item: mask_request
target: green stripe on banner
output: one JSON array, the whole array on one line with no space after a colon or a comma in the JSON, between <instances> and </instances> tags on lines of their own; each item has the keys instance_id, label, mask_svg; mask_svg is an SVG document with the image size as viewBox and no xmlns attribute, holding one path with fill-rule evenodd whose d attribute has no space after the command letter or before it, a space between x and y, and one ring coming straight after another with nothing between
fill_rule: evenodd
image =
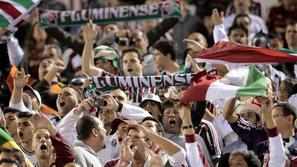
<instances>
[{"instance_id":1,"label":"green stripe on banner","mask_svg":"<svg viewBox=\"0 0 297 167\"><path fill-rule=\"evenodd\" d=\"M13 141L13 139L6 131L1 128L0 129L0 146L1 146L7 142L9 141Z\"/></svg>"},{"instance_id":2,"label":"green stripe on banner","mask_svg":"<svg viewBox=\"0 0 297 167\"><path fill-rule=\"evenodd\" d=\"M249 72L247 81L245 86L239 89L236 94L237 97L242 96L262 96L267 97L267 88L268 84L267 79L263 74L254 67L253 66L249 66Z\"/></svg>"},{"instance_id":3,"label":"green stripe on banner","mask_svg":"<svg viewBox=\"0 0 297 167\"><path fill-rule=\"evenodd\" d=\"M0 27L7 27L10 23L6 18L1 15L0 16Z\"/></svg>"},{"instance_id":4,"label":"green stripe on banner","mask_svg":"<svg viewBox=\"0 0 297 167\"><path fill-rule=\"evenodd\" d=\"M34 3L30 0L11 0L14 2L19 4L27 9L28 9L34 5Z\"/></svg>"},{"instance_id":5,"label":"green stripe on banner","mask_svg":"<svg viewBox=\"0 0 297 167\"><path fill-rule=\"evenodd\" d=\"M132 6L124 6L104 8L90 9L85 9L78 11L63 11L59 12L55 11L41 11L40 20L40 26L43 27L69 26L77 25L81 25L85 24L90 20L97 24L107 24L117 22L123 22L140 20L164 18L177 17L181 15L181 4L180 0L171 0L169 1L163 1L159 3L151 4L144 4Z\"/></svg>"},{"instance_id":6,"label":"green stripe on banner","mask_svg":"<svg viewBox=\"0 0 297 167\"><path fill-rule=\"evenodd\" d=\"M291 54L297 54L297 50L292 50L284 48L280 49L277 50L284 52Z\"/></svg>"}]
</instances>

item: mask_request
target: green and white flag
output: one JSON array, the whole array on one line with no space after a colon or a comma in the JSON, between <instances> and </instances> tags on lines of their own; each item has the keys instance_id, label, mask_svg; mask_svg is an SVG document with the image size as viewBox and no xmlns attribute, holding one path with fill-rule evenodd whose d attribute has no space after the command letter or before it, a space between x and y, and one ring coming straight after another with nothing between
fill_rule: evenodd
<instances>
[{"instance_id":1,"label":"green and white flag","mask_svg":"<svg viewBox=\"0 0 297 167\"><path fill-rule=\"evenodd\" d=\"M219 76L210 75L203 71L194 75L191 81L189 88L185 92L181 100L183 103L187 103L195 101L203 101L207 100L212 102L218 99L228 99L233 97L252 96L262 96L266 97L267 95L268 79L264 75L264 74L252 66L248 66L240 68L229 71L223 78L217 77Z\"/></svg>"},{"instance_id":2,"label":"green and white flag","mask_svg":"<svg viewBox=\"0 0 297 167\"><path fill-rule=\"evenodd\" d=\"M169 0L158 3L154 4L144 4L132 6L124 6L103 8L93 9L86 9L78 11L49 11L49 10L41 12L40 25L42 27L69 26L86 24L90 20L97 24L107 24L117 22L122 22L139 20L150 19L164 18L177 17L181 15L181 4L180 0Z\"/></svg>"},{"instance_id":3,"label":"green and white flag","mask_svg":"<svg viewBox=\"0 0 297 167\"><path fill-rule=\"evenodd\" d=\"M0 27L2 28L6 28L9 30L11 30L16 29L16 28L20 22L21 22L28 17L29 17L31 10L33 9L39 4L40 0L0 0Z\"/></svg>"}]
</instances>

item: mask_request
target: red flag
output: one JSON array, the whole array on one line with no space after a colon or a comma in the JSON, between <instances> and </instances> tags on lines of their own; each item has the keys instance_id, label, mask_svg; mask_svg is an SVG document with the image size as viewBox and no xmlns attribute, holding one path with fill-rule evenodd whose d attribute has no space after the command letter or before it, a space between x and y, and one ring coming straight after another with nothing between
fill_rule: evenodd
<instances>
[{"instance_id":1,"label":"red flag","mask_svg":"<svg viewBox=\"0 0 297 167\"><path fill-rule=\"evenodd\" d=\"M188 88L183 94L181 101L181 103L186 103L194 101L202 101L206 100L206 96L207 92L208 89L211 84L212 83L217 80L221 78L220 77L215 75L208 75L206 71L205 70L196 74L192 77L190 85Z\"/></svg>"},{"instance_id":2,"label":"red flag","mask_svg":"<svg viewBox=\"0 0 297 167\"><path fill-rule=\"evenodd\" d=\"M201 62L228 63L274 63L279 62L277 63L290 62L295 62L297 61L297 57L287 53L275 50L264 48L246 46L230 42L222 41L217 42L214 46L203 51L197 54L195 59Z\"/></svg>"}]
</instances>

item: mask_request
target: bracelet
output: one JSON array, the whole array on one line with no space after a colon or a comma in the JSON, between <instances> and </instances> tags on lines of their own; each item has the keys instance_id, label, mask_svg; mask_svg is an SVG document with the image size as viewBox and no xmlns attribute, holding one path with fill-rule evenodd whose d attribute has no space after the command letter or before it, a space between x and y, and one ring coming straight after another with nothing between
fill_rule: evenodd
<instances>
[{"instance_id":1,"label":"bracelet","mask_svg":"<svg viewBox=\"0 0 297 167\"><path fill-rule=\"evenodd\" d=\"M194 128L193 125L190 125L186 126L182 126L182 129L187 129Z\"/></svg>"}]
</instances>

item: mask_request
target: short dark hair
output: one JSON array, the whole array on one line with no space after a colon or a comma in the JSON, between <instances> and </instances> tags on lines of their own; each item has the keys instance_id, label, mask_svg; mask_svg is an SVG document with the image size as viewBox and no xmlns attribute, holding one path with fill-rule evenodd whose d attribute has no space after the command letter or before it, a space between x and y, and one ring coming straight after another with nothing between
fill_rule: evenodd
<instances>
[{"instance_id":1,"label":"short dark hair","mask_svg":"<svg viewBox=\"0 0 297 167\"><path fill-rule=\"evenodd\" d=\"M0 153L5 153L12 154L14 155L14 159L20 164L23 164L25 161L25 157L20 150L19 150L15 148L9 148L1 147L0 149Z\"/></svg>"},{"instance_id":2,"label":"short dark hair","mask_svg":"<svg viewBox=\"0 0 297 167\"><path fill-rule=\"evenodd\" d=\"M282 81L281 80L281 84L285 84L285 85L287 89L288 97L290 97L292 95L297 93L297 81L294 79L289 78L287 79L286 79Z\"/></svg>"},{"instance_id":3,"label":"short dark hair","mask_svg":"<svg viewBox=\"0 0 297 167\"><path fill-rule=\"evenodd\" d=\"M286 27L289 26L295 26L297 23L297 21L295 20L289 19L286 23Z\"/></svg>"},{"instance_id":4,"label":"short dark hair","mask_svg":"<svg viewBox=\"0 0 297 167\"><path fill-rule=\"evenodd\" d=\"M7 158L2 159L0 161L0 165L4 163L13 164L14 164L18 167L20 167L20 165L16 160Z\"/></svg>"},{"instance_id":5,"label":"short dark hair","mask_svg":"<svg viewBox=\"0 0 297 167\"><path fill-rule=\"evenodd\" d=\"M123 50L122 53L122 59L126 53L131 52L137 53L137 57L141 63L142 61L142 55L140 55L140 53L137 49L131 48L129 49Z\"/></svg>"},{"instance_id":6,"label":"short dark hair","mask_svg":"<svg viewBox=\"0 0 297 167\"><path fill-rule=\"evenodd\" d=\"M146 121L152 121L157 123L156 130L157 128L157 132L162 132L162 134L165 134L164 128L160 121L159 121L156 119L152 117L146 117L142 120L141 124Z\"/></svg>"},{"instance_id":7,"label":"short dark hair","mask_svg":"<svg viewBox=\"0 0 297 167\"><path fill-rule=\"evenodd\" d=\"M81 90L81 89L77 87L72 85L69 85L65 87L67 87L73 89L75 93L75 97L76 96L78 100L83 100L84 98L83 90Z\"/></svg>"},{"instance_id":8,"label":"short dark hair","mask_svg":"<svg viewBox=\"0 0 297 167\"><path fill-rule=\"evenodd\" d=\"M243 17L247 17L249 19L250 23L252 22L251 17L250 19L249 15L242 13L243 14L238 14L235 16L233 24L238 24L236 22L238 18Z\"/></svg>"},{"instance_id":9,"label":"short dark hair","mask_svg":"<svg viewBox=\"0 0 297 167\"><path fill-rule=\"evenodd\" d=\"M233 157L234 156L240 155L243 156L243 157L248 165L248 167L260 167L261 163L260 161L253 151L246 150L242 149L238 150L237 150L232 153L229 158L229 159Z\"/></svg>"},{"instance_id":10,"label":"short dark hair","mask_svg":"<svg viewBox=\"0 0 297 167\"><path fill-rule=\"evenodd\" d=\"M97 118L93 116L89 115L86 115L84 116L77 121L76 126L77 138L80 140L84 140L88 139L92 132L93 128L97 128L98 126L98 122L96 120Z\"/></svg>"},{"instance_id":11,"label":"short dark hair","mask_svg":"<svg viewBox=\"0 0 297 167\"><path fill-rule=\"evenodd\" d=\"M19 112L18 114L17 112L17 117L20 118L30 118L34 115L32 113L28 112Z\"/></svg>"},{"instance_id":12,"label":"short dark hair","mask_svg":"<svg viewBox=\"0 0 297 167\"><path fill-rule=\"evenodd\" d=\"M164 110L171 107L175 107L175 101L171 99L166 99L163 103L163 111L166 111Z\"/></svg>"},{"instance_id":13,"label":"short dark hair","mask_svg":"<svg viewBox=\"0 0 297 167\"><path fill-rule=\"evenodd\" d=\"M282 112L284 116L292 115L293 117L293 124L296 119L297 115L296 116L296 111L295 107L290 104L291 103L284 102L280 102L278 103L272 107L274 108L278 107L282 108Z\"/></svg>"},{"instance_id":14,"label":"short dark hair","mask_svg":"<svg viewBox=\"0 0 297 167\"><path fill-rule=\"evenodd\" d=\"M236 29L241 29L243 31L245 31L243 32L247 35L245 36L248 36L248 32L247 28L241 25L233 24L230 28L229 27L228 36L230 36L232 31Z\"/></svg>"},{"instance_id":15,"label":"short dark hair","mask_svg":"<svg viewBox=\"0 0 297 167\"><path fill-rule=\"evenodd\" d=\"M7 107L3 109L3 113L5 114L10 113L18 113L22 111L19 110L11 107Z\"/></svg>"},{"instance_id":16,"label":"short dark hair","mask_svg":"<svg viewBox=\"0 0 297 167\"><path fill-rule=\"evenodd\" d=\"M155 49L159 51L165 55L167 54L171 54L170 55L171 60L175 61L178 53L177 45L174 41L162 40L155 43L156 44L152 47Z\"/></svg>"}]
</instances>

